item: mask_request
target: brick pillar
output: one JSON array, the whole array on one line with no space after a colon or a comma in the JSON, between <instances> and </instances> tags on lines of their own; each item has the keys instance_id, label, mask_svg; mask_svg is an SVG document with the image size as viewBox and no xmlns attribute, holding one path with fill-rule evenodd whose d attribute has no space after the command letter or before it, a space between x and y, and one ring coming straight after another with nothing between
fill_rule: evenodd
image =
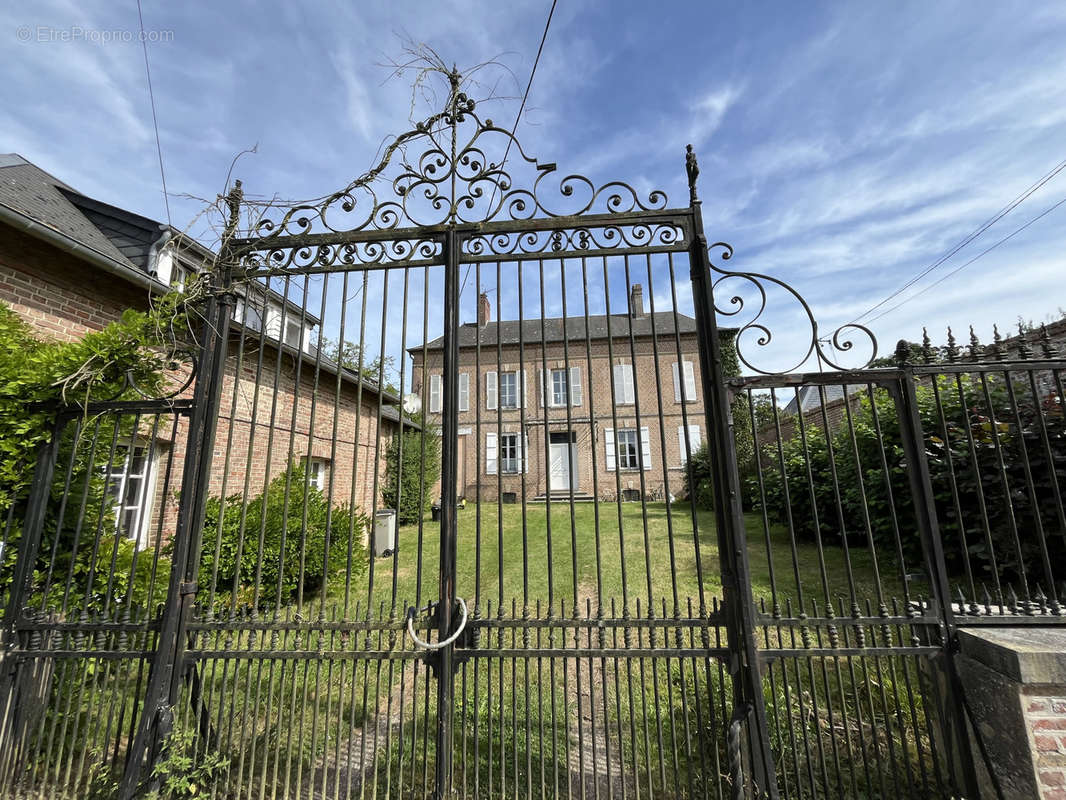
<instances>
[{"instance_id":1,"label":"brick pillar","mask_svg":"<svg viewBox=\"0 0 1066 800\"><path fill-rule=\"evenodd\" d=\"M974 628L960 631L960 654L958 664L967 699L1004 796L1008 798L1037 798L1041 800L1066 800L1066 629L1025 626L1013 628ZM974 739L972 746L983 797L995 798L992 783Z\"/></svg>"}]
</instances>

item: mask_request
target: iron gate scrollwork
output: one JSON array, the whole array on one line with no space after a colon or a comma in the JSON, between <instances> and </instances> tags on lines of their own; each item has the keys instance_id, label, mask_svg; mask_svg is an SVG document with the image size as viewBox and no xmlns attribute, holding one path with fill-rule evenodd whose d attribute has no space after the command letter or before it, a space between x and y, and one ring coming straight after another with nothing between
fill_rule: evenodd
<instances>
[{"instance_id":1,"label":"iron gate scrollwork","mask_svg":"<svg viewBox=\"0 0 1066 800\"><path fill-rule=\"evenodd\" d=\"M673 209L664 194L564 174L528 155L510 132L482 119L454 73L447 108L389 143L376 167L321 202L278 208L233 194L196 368L173 398L63 409L18 522L9 513L4 542L19 548L6 601L1 772L10 796L136 795L191 784L214 797L488 796L679 797L937 796L972 793L951 645L958 626L1000 618L1061 617L1052 513L1064 526L1060 487L1035 480L1061 414L1061 361L929 365L845 369L844 358L877 355L872 332L854 324L821 336L812 310L795 290L772 277L723 267L733 249L705 240L695 154L687 152L689 205ZM1002 454L1012 447L1026 457L1021 475L1040 528L1042 547L1001 554L1015 537L965 507L972 492L983 510L1017 481ZM784 298L803 334L773 335L769 307ZM970 597L952 602L948 577L962 574ZM996 575L994 594L977 599L980 570ZM985 480L981 451L997 456L995 481ZM759 360L782 344L796 352ZM792 374L812 363L834 371Z\"/></svg>"}]
</instances>

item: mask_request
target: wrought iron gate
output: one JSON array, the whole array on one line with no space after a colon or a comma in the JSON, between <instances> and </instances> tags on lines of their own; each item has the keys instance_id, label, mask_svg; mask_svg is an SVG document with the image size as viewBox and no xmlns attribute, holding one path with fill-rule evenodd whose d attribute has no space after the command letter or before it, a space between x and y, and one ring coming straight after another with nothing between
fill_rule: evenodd
<instances>
[{"instance_id":1,"label":"wrought iron gate","mask_svg":"<svg viewBox=\"0 0 1066 800\"><path fill-rule=\"evenodd\" d=\"M808 306L778 280L722 268L731 250L705 242L694 155L688 151L689 206L670 209L664 194L567 175L528 156L509 132L479 118L455 75L448 108L392 142L376 167L344 190L311 205L283 208L246 201L234 190L191 397L62 410L21 519L8 516L4 541L18 550L6 605L0 771L8 796L137 796L154 790L226 797L474 796L679 797L937 796L973 794L950 643L961 618L1061 616L1048 533L1041 529L1045 595L1024 579L1023 600L977 599L976 566L945 551L925 448L967 436L1003 450L988 375L1014 370L1033 386L1030 406L1010 395L1018 422L1035 408L1046 453L1062 361L736 377L732 354L757 373L744 337L770 344L761 313L775 287L797 301L810 330L797 365L852 349L843 330L822 341ZM947 582L964 561L972 600L952 604ZM983 376L988 416L973 421L972 375ZM718 320L743 317L745 296L736 283L754 291L755 310L735 329L719 329ZM981 472L976 460L950 471L955 500L965 469ZM555 455L565 463L568 488L551 481ZM250 231L236 237L242 208L253 216Z\"/></svg>"}]
</instances>

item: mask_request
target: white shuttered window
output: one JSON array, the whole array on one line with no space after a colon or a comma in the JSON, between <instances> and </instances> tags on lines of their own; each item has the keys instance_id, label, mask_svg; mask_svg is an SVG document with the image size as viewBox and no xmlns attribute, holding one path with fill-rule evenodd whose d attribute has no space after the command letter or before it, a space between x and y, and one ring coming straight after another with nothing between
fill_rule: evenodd
<instances>
[{"instance_id":1,"label":"white shuttered window","mask_svg":"<svg viewBox=\"0 0 1066 800\"><path fill-rule=\"evenodd\" d=\"M469 410L469 379L470 377L468 373L460 373L458 383L458 408L461 412Z\"/></svg>"},{"instance_id":2,"label":"white shuttered window","mask_svg":"<svg viewBox=\"0 0 1066 800\"><path fill-rule=\"evenodd\" d=\"M604 429L605 450L607 469L613 472L616 468L624 470L650 469L652 465L649 434L647 427L642 427L638 430L634 428L616 430L609 428Z\"/></svg>"},{"instance_id":3,"label":"white shuttered window","mask_svg":"<svg viewBox=\"0 0 1066 800\"><path fill-rule=\"evenodd\" d=\"M632 364L619 364L614 366L613 372L615 399L615 404L632 404L635 400L635 393L633 369Z\"/></svg>"},{"instance_id":4,"label":"white shuttered window","mask_svg":"<svg viewBox=\"0 0 1066 800\"><path fill-rule=\"evenodd\" d=\"M686 448L686 426L678 426L679 458L680 465L684 466L690 458L701 446L701 434L700 427L697 423L696 425L688 425L688 443Z\"/></svg>"},{"instance_id":5,"label":"white shuttered window","mask_svg":"<svg viewBox=\"0 0 1066 800\"><path fill-rule=\"evenodd\" d=\"M689 402L695 401L696 396L695 379L693 362L689 361L684 361L682 365L683 382L679 373L679 366L676 361L672 365L673 379L675 402L682 402L682 390L684 393L684 401Z\"/></svg>"},{"instance_id":6,"label":"white shuttered window","mask_svg":"<svg viewBox=\"0 0 1066 800\"><path fill-rule=\"evenodd\" d=\"M442 410L442 376L438 374L430 375L430 387L429 410L432 413L440 413Z\"/></svg>"}]
</instances>

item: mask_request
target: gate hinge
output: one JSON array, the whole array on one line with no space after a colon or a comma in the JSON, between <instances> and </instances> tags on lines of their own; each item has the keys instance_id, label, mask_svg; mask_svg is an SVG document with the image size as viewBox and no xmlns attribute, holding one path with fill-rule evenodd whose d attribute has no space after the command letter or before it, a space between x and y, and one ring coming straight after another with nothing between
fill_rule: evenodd
<instances>
[{"instance_id":1,"label":"gate hinge","mask_svg":"<svg viewBox=\"0 0 1066 800\"><path fill-rule=\"evenodd\" d=\"M183 581L179 587L179 593L181 596L194 595L198 592L198 581Z\"/></svg>"}]
</instances>

